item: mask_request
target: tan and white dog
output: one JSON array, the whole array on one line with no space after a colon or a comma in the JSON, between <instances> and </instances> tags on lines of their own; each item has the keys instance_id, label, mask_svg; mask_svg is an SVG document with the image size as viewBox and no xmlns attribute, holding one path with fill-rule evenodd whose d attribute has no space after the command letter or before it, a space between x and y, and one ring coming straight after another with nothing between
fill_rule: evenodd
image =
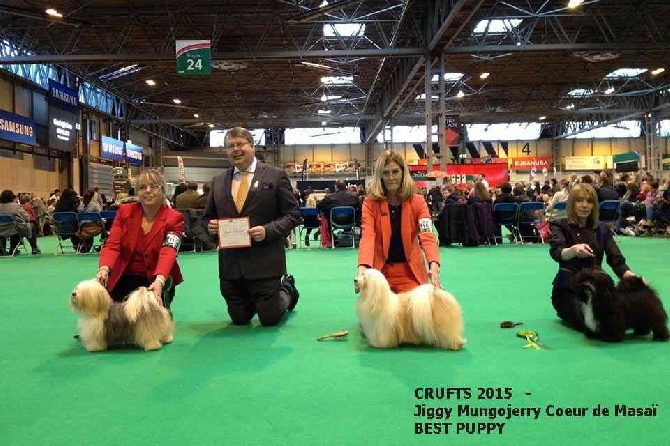
<instances>
[{"instance_id":1,"label":"tan and white dog","mask_svg":"<svg viewBox=\"0 0 670 446\"><path fill-rule=\"evenodd\" d=\"M445 349L459 350L467 341L462 337L464 326L460 305L451 294L432 285L422 285L408 292L396 294L392 292L386 279L380 271L373 269L368 269L355 279L355 291L361 294L356 305L361 328L370 345L379 348L392 348L404 344L426 344Z\"/></svg>"},{"instance_id":2,"label":"tan and white dog","mask_svg":"<svg viewBox=\"0 0 670 446\"><path fill-rule=\"evenodd\" d=\"M135 344L147 351L161 349L163 344L173 342L174 325L169 313L156 299L155 295L145 287L141 287L131 293L125 301L120 303L113 302L105 287L95 280L87 280L78 284L73 291L70 300L71 309L79 315L78 329L80 341L88 351L100 351L105 350L111 345Z\"/></svg>"}]
</instances>

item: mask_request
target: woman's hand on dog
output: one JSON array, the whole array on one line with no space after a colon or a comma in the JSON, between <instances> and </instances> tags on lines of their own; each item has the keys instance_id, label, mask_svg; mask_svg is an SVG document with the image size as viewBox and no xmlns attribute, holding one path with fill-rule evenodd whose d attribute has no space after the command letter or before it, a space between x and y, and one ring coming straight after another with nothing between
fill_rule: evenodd
<instances>
[{"instance_id":1,"label":"woman's hand on dog","mask_svg":"<svg viewBox=\"0 0 670 446\"><path fill-rule=\"evenodd\" d=\"M431 262L430 264L430 268L429 273L431 284L437 288L441 288L440 277L440 265L435 262Z\"/></svg>"},{"instance_id":2,"label":"woman's hand on dog","mask_svg":"<svg viewBox=\"0 0 670 446\"><path fill-rule=\"evenodd\" d=\"M109 269L105 266L102 267L101 266L95 277L95 281L96 279L101 285L106 286L108 278L109 273Z\"/></svg>"},{"instance_id":3,"label":"woman's hand on dog","mask_svg":"<svg viewBox=\"0 0 670 446\"><path fill-rule=\"evenodd\" d=\"M163 306L163 302L161 297L162 295L163 288L163 284L160 280L155 280L149 285L148 290L153 292L156 299L161 306Z\"/></svg>"},{"instance_id":4,"label":"woman's hand on dog","mask_svg":"<svg viewBox=\"0 0 670 446\"><path fill-rule=\"evenodd\" d=\"M646 280L641 276L639 276L630 270L626 270L628 271L625 271L622 277L623 279L630 277L639 277L640 279L644 284L644 285L648 285Z\"/></svg>"}]
</instances>

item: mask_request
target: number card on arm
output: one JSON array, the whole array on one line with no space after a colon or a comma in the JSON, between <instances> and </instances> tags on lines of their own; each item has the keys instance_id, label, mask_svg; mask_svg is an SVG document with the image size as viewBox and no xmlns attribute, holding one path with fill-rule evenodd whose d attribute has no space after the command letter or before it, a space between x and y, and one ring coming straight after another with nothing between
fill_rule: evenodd
<instances>
[{"instance_id":1,"label":"number card on arm","mask_svg":"<svg viewBox=\"0 0 670 446\"><path fill-rule=\"evenodd\" d=\"M250 226L249 217L243 217L239 218L219 219L219 229L218 233L219 239L219 248L243 248L251 246L251 237L249 233Z\"/></svg>"}]
</instances>

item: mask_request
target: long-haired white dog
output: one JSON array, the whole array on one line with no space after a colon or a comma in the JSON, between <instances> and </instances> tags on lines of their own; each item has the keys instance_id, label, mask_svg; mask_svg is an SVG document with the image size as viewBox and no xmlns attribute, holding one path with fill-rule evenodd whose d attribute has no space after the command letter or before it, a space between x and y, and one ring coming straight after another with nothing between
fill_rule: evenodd
<instances>
[{"instance_id":1,"label":"long-haired white dog","mask_svg":"<svg viewBox=\"0 0 670 446\"><path fill-rule=\"evenodd\" d=\"M392 348L402 344L426 344L445 349L459 350L467 341L462 337L464 326L460 305L451 294L432 285L422 285L408 292L396 294L392 292L386 279L380 271L373 269L368 269L355 279L355 291L360 294L357 304L357 312L362 330L370 345L377 348Z\"/></svg>"},{"instance_id":2,"label":"long-haired white dog","mask_svg":"<svg viewBox=\"0 0 670 446\"><path fill-rule=\"evenodd\" d=\"M135 344L147 351L160 349L164 343L170 343L173 339L174 325L168 312L156 299L153 292L149 291L146 287L141 287L131 293L124 302L119 303L113 302L105 287L95 280L87 280L78 284L73 291L70 300L71 309L79 315L78 329L80 341L88 351L100 351L105 350L111 345Z\"/></svg>"}]
</instances>

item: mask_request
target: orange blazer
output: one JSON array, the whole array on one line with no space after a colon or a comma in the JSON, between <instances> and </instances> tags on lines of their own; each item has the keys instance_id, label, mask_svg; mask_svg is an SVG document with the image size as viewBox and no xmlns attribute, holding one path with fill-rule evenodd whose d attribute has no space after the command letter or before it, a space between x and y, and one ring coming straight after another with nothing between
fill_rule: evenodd
<instances>
[{"instance_id":1,"label":"orange blazer","mask_svg":"<svg viewBox=\"0 0 670 446\"><path fill-rule=\"evenodd\" d=\"M426 266L426 261L439 263L439 252L436 238L432 231L432 221L430 212L424 198L416 193L409 200L402 202L401 217L401 230L403 246L406 259L416 279L421 283L428 283L428 272ZM366 197L362 207L362 237L360 243L358 265L368 265L378 270L382 269L388 257L391 235L391 228L389 207L387 199L376 200Z\"/></svg>"},{"instance_id":2,"label":"orange blazer","mask_svg":"<svg viewBox=\"0 0 670 446\"><path fill-rule=\"evenodd\" d=\"M101 252L99 266L108 266L112 269L107 285L108 289L112 290L129 265L135 250L140 233L143 212L140 203L123 204L118 210L108 238ZM163 245L167 233L175 233L181 240L184 230L184 219L181 213L163 205L155 216L154 223L148 237L144 258L146 267L147 277L150 281L155 275L172 276L175 286L183 281L180 269L176 261L178 252L172 247Z\"/></svg>"}]
</instances>

